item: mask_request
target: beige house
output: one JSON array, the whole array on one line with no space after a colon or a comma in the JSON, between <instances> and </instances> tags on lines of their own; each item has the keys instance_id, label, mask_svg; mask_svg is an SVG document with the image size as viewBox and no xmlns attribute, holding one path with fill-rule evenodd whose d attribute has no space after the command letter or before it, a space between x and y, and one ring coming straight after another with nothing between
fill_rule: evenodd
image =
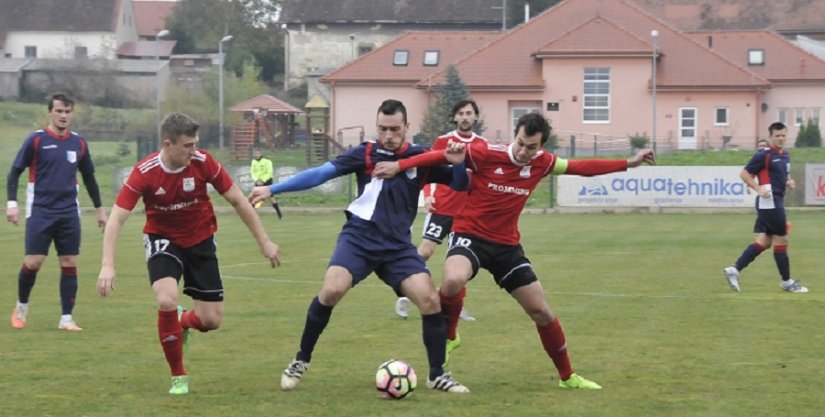
<instances>
[{"instance_id":1,"label":"beige house","mask_svg":"<svg viewBox=\"0 0 825 417\"><path fill-rule=\"evenodd\" d=\"M795 84L806 90L825 88L825 81L814 75L823 63L777 36L750 37L743 53L751 49L764 49L767 58L780 63L788 50L804 54L811 77L775 73L771 65L755 68L733 55L724 52L720 42L711 47L696 38L705 34L686 34L629 0L565 0L531 20L499 36L487 38L474 44L467 43L457 52L448 46L450 34L425 37L420 33L403 35L321 79L331 87L332 131L345 126L366 125L368 137L374 137L374 110L384 98L398 98L408 104L412 135L419 132L433 84L441 83L447 66L453 64L481 108L487 129L483 135L493 140L509 142L516 118L527 112L540 112L550 119L565 151L575 148L578 155L623 152L629 149L628 135L647 135L659 151L706 149L728 147L753 148L757 138L765 135L767 125L780 118L778 108L802 106L809 115L825 103L825 94L812 94L803 101L793 97ZM454 51L428 63L422 60L443 51Z\"/></svg>"},{"instance_id":2,"label":"beige house","mask_svg":"<svg viewBox=\"0 0 825 417\"><path fill-rule=\"evenodd\" d=\"M305 82L307 74L326 73L383 45L408 30L501 30L501 0L463 0L459 2L436 0L397 1L393 0L284 0L279 21L284 28L285 72L284 88L288 89ZM320 93L326 96L326 91L315 91L308 94Z\"/></svg>"}]
</instances>

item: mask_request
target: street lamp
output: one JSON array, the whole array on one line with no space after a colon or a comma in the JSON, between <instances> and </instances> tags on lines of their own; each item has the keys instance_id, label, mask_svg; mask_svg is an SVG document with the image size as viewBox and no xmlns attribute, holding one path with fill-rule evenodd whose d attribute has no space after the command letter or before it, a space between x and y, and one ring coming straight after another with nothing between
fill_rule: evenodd
<instances>
[{"instance_id":1,"label":"street lamp","mask_svg":"<svg viewBox=\"0 0 825 417\"><path fill-rule=\"evenodd\" d=\"M160 88L161 90L160 81L160 48L159 43L160 39L169 35L169 30L163 29L156 34L155 39L156 65L156 117L157 139L157 147L160 148L162 139L161 136L161 109Z\"/></svg>"},{"instance_id":2,"label":"street lamp","mask_svg":"<svg viewBox=\"0 0 825 417\"><path fill-rule=\"evenodd\" d=\"M657 150L656 134L657 134L656 128L657 118L656 104L657 86L657 60L658 56L657 43L659 32L655 29L650 32L653 41L652 64L652 145L654 154Z\"/></svg>"},{"instance_id":3,"label":"street lamp","mask_svg":"<svg viewBox=\"0 0 825 417\"><path fill-rule=\"evenodd\" d=\"M219 42L219 83L219 149L224 149L224 96L223 79L224 63L223 44L232 40L234 36L230 35L226 35Z\"/></svg>"}]
</instances>

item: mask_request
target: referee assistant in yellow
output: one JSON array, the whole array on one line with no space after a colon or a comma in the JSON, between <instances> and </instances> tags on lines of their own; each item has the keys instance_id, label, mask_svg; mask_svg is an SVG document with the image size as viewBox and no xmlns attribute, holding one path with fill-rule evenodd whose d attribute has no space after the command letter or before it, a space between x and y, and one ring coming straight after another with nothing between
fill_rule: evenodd
<instances>
[{"instance_id":1,"label":"referee assistant in yellow","mask_svg":"<svg viewBox=\"0 0 825 417\"><path fill-rule=\"evenodd\" d=\"M273 164L271 160L264 157L260 149L256 147L253 151L253 157L250 168L250 174L256 186L268 186L273 184ZM274 195L269 198L269 201L276 212L279 219L283 219L283 216L276 198L275 199ZM255 207L259 207L259 202Z\"/></svg>"}]
</instances>

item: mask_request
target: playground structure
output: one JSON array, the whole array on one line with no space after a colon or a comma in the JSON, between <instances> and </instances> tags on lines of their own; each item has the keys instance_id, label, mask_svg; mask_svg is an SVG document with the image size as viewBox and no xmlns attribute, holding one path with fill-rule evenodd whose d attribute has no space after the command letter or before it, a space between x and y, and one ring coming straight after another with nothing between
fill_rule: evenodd
<instances>
[{"instance_id":1,"label":"playground structure","mask_svg":"<svg viewBox=\"0 0 825 417\"><path fill-rule=\"evenodd\" d=\"M329 135L329 106L327 102L315 94L305 105L306 111L306 122L307 134L304 143L306 147L306 156L307 166L315 166L320 165L328 161L345 150L341 142Z\"/></svg>"},{"instance_id":2,"label":"playground structure","mask_svg":"<svg viewBox=\"0 0 825 417\"><path fill-rule=\"evenodd\" d=\"M233 126L229 152L235 160L247 160L251 158L253 148L258 147L272 151L293 148L302 144L306 150L306 166L318 166L328 161L345 149L339 141L329 135L329 105L321 97L313 96L305 105L306 111L301 110L270 95L261 95L232 106L229 111L242 113L244 121ZM306 130L300 132L295 119L298 114L305 114ZM363 140L363 127L360 135Z\"/></svg>"},{"instance_id":3,"label":"playground structure","mask_svg":"<svg viewBox=\"0 0 825 417\"><path fill-rule=\"evenodd\" d=\"M230 108L231 112L242 113L243 122L233 125L230 144L230 153L235 160L247 160L251 158L252 148L257 147L274 151L292 147L296 145L295 116L305 112L270 95L260 95L251 99L241 102Z\"/></svg>"}]
</instances>

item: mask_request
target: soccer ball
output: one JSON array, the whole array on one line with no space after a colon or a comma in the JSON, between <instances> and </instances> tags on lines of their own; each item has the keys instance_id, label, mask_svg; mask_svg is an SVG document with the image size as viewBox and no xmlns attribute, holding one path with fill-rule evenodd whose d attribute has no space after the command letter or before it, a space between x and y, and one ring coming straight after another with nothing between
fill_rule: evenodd
<instances>
[{"instance_id":1,"label":"soccer ball","mask_svg":"<svg viewBox=\"0 0 825 417\"><path fill-rule=\"evenodd\" d=\"M402 399L409 395L415 390L417 383L417 379L416 374L412 367L407 362L399 360L392 359L381 364L376 373L376 387L381 396L388 399Z\"/></svg>"}]
</instances>

